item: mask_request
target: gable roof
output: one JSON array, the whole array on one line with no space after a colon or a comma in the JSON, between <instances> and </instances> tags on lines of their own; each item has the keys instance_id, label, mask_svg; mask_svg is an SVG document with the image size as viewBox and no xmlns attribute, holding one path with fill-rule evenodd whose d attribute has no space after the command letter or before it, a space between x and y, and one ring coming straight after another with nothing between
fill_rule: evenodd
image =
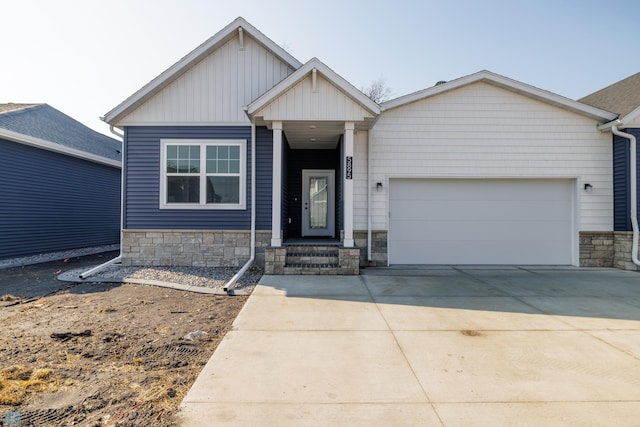
<instances>
[{"instance_id":1,"label":"gable roof","mask_svg":"<svg viewBox=\"0 0 640 427\"><path fill-rule=\"evenodd\" d=\"M8 103L6 104L0 104L0 114L23 109L30 108L36 106L42 105L43 104L21 103Z\"/></svg>"},{"instance_id":2,"label":"gable roof","mask_svg":"<svg viewBox=\"0 0 640 427\"><path fill-rule=\"evenodd\" d=\"M482 82L494 85L546 103L554 105L564 109L602 121L609 121L615 119L616 115L604 110L572 100L562 96L488 71L484 70L479 72L450 81L441 83L429 88L419 91L385 102L381 104L382 111L400 107L404 105L424 99L474 83Z\"/></svg>"},{"instance_id":3,"label":"gable roof","mask_svg":"<svg viewBox=\"0 0 640 427\"><path fill-rule=\"evenodd\" d=\"M257 113L267 105L275 100L308 76L314 69L318 72L332 84L361 107L368 111L374 117L380 113L380 106L376 103L318 59L314 57L264 94L250 104L247 108L247 113L250 117Z\"/></svg>"},{"instance_id":4,"label":"gable roof","mask_svg":"<svg viewBox=\"0 0 640 427\"><path fill-rule=\"evenodd\" d=\"M238 33L239 29L247 33L273 54L294 69L299 68L302 64L285 50L267 37L241 17L239 17L166 70L105 115L102 120L112 125L159 92L187 71Z\"/></svg>"},{"instance_id":5,"label":"gable roof","mask_svg":"<svg viewBox=\"0 0 640 427\"><path fill-rule=\"evenodd\" d=\"M580 99L580 102L616 113L623 117L640 106L640 72L621 80Z\"/></svg>"},{"instance_id":6,"label":"gable roof","mask_svg":"<svg viewBox=\"0 0 640 427\"><path fill-rule=\"evenodd\" d=\"M0 104L0 138L34 146L104 164L121 167L121 142L91 129L47 104Z\"/></svg>"},{"instance_id":7,"label":"gable roof","mask_svg":"<svg viewBox=\"0 0 640 427\"><path fill-rule=\"evenodd\" d=\"M584 97L578 101L595 107L604 109L618 114L623 123L629 121L639 114L640 110L640 73L635 74Z\"/></svg>"}]
</instances>

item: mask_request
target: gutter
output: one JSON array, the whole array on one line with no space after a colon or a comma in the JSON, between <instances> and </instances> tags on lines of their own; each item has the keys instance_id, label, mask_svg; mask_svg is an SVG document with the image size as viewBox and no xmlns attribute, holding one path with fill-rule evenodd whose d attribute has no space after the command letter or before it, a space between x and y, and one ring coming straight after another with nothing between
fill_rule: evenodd
<instances>
[{"instance_id":1,"label":"gutter","mask_svg":"<svg viewBox=\"0 0 640 427\"><path fill-rule=\"evenodd\" d=\"M620 120L616 120L611 126L611 133L629 140L630 146L630 205L631 203L630 212L633 233L632 248L632 260L635 265L640 265L640 261L638 258L638 250L639 230L637 214L637 175L636 152L637 142L635 136L631 134L623 132L618 129L618 125L622 124Z\"/></svg>"},{"instance_id":2,"label":"gutter","mask_svg":"<svg viewBox=\"0 0 640 427\"><path fill-rule=\"evenodd\" d=\"M122 155L121 164L121 193L120 216L121 224L120 251L119 255L115 258L81 273L78 277L83 280L113 264L120 262L122 259L122 232L124 224L124 186L125 178L124 180L125 162L125 152L124 147L121 151ZM110 124L110 132L121 139L123 145L124 143L124 135L115 131L114 127Z\"/></svg>"},{"instance_id":3,"label":"gutter","mask_svg":"<svg viewBox=\"0 0 640 427\"><path fill-rule=\"evenodd\" d=\"M250 258L238 272L223 286L223 290L229 295L233 294L232 288L235 284L244 274L252 264L255 258L256 220L255 205L256 207L256 174L255 170L256 164L256 127L253 119L251 122L251 220L250 243Z\"/></svg>"}]
</instances>

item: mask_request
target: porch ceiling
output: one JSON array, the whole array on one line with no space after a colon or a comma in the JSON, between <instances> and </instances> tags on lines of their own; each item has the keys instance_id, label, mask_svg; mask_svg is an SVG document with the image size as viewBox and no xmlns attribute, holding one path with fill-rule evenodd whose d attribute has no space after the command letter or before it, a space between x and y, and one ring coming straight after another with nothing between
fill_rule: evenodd
<instances>
[{"instance_id":1,"label":"porch ceiling","mask_svg":"<svg viewBox=\"0 0 640 427\"><path fill-rule=\"evenodd\" d=\"M317 122L293 121L283 123L283 130L290 147L294 149L324 149L335 148L339 140L340 135L344 133L344 122Z\"/></svg>"}]
</instances>

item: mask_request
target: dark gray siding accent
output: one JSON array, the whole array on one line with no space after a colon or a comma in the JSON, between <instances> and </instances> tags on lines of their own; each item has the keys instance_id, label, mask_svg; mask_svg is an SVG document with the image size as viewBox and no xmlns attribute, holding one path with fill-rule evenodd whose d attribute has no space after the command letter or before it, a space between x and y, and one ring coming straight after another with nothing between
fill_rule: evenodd
<instances>
[{"instance_id":1,"label":"dark gray siding accent","mask_svg":"<svg viewBox=\"0 0 640 427\"><path fill-rule=\"evenodd\" d=\"M283 235L283 240L289 238L289 205L288 201L290 196L289 190L288 165L290 148L289 147L286 135L283 135L283 143L282 178L283 182L282 193L282 225L281 227Z\"/></svg>"},{"instance_id":2,"label":"dark gray siding accent","mask_svg":"<svg viewBox=\"0 0 640 427\"><path fill-rule=\"evenodd\" d=\"M152 127L126 127L126 155L125 186L126 201L125 208L125 229L178 229L201 230L250 230L251 182L251 126L154 126ZM202 139L245 139L247 143L246 183L247 207L242 210L211 210L159 209L160 159L160 140L167 138ZM263 161L260 157L256 161ZM264 211L262 204L260 209Z\"/></svg>"},{"instance_id":3,"label":"dark gray siding accent","mask_svg":"<svg viewBox=\"0 0 640 427\"><path fill-rule=\"evenodd\" d=\"M0 139L0 258L5 258L51 252L84 247L118 244L120 236L120 169L13 142Z\"/></svg>"},{"instance_id":4,"label":"dark gray siding accent","mask_svg":"<svg viewBox=\"0 0 640 427\"><path fill-rule=\"evenodd\" d=\"M340 236L340 230L343 230L344 207L344 189L343 176L345 169L345 161L344 150L343 135L341 135L339 141L338 147L339 155L339 167L336 171L336 196L337 200L335 204L336 214L336 236Z\"/></svg>"},{"instance_id":5,"label":"dark gray siding accent","mask_svg":"<svg viewBox=\"0 0 640 427\"><path fill-rule=\"evenodd\" d=\"M613 140L613 181L614 203L614 231L631 231L631 224L629 212L630 203L629 182L630 153L628 140L624 138L614 135Z\"/></svg>"},{"instance_id":6,"label":"dark gray siding accent","mask_svg":"<svg viewBox=\"0 0 640 427\"><path fill-rule=\"evenodd\" d=\"M339 182L341 178L340 166L340 148L332 149L328 150L324 149L288 149L287 145L287 164L288 198L282 201L288 204L288 216L286 219L287 237L301 237L302 217L302 169L331 169L335 171L336 184L336 196L340 186ZM336 218L336 229L339 230L338 225L338 218ZM335 237L339 236L338 230Z\"/></svg>"},{"instance_id":7,"label":"dark gray siding accent","mask_svg":"<svg viewBox=\"0 0 640 427\"><path fill-rule=\"evenodd\" d=\"M256 151L257 155L256 160L256 230L271 230L272 200L272 189L273 139L272 132L265 127L256 127Z\"/></svg>"},{"instance_id":8,"label":"dark gray siding accent","mask_svg":"<svg viewBox=\"0 0 640 427\"><path fill-rule=\"evenodd\" d=\"M630 145L628 139L614 135L613 138L613 148L614 214L614 231L631 231L630 202ZM626 133L632 134L640 142L640 128L628 128L622 130ZM640 172L640 144L636 146L636 168ZM637 176L638 183L637 187L638 207L640 213L640 173Z\"/></svg>"}]
</instances>

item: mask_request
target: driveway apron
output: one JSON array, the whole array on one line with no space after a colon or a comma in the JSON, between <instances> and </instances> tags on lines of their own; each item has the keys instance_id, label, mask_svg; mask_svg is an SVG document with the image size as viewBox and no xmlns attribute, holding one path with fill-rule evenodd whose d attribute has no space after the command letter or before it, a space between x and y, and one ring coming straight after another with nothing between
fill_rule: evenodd
<instances>
[{"instance_id":1,"label":"driveway apron","mask_svg":"<svg viewBox=\"0 0 640 427\"><path fill-rule=\"evenodd\" d=\"M366 269L361 276L264 276L227 334L183 401L180 416L184 426L313 426L322 425L367 426L479 426L546 425L637 426L640 419L640 274L621 270L510 266L500 267L444 266L425 268Z\"/></svg>"}]
</instances>

